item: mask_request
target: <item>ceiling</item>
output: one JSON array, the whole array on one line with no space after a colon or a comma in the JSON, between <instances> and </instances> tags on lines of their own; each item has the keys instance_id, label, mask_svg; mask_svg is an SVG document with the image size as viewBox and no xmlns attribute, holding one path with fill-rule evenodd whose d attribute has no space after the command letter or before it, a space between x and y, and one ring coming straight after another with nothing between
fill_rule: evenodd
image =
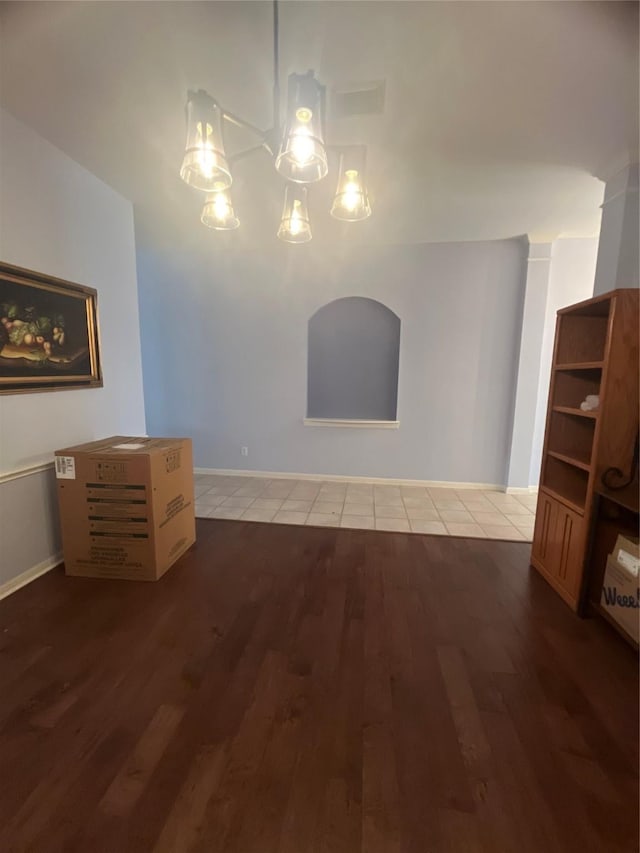
<instances>
[{"instance_id":1,"label":"ceiling","mask_svg":"<svg viewBox=\"0 0 640 853\"><path fill-rule=\"evenodd\" d=\"M638 156L638 4L629 2L284 2L280 5L282 74L314 68L329 89L372 81L387 81L384 114L329 120L327 138L332 143L367 142L373 217L364 223L340 224L327 215L335 182L335 164L327 179L310 190L313 233L319 240L399 243L497 239L528 233L540 239L558 236L589 236L598 232L605 171ZM272 6L270 2L1 2L0 104L133 202L145 233L181 244L190 241L251 246L274 240L282 203L282 183L265 153L235 164L233 194L242 227L232 234L212 233L198 223L201 195L181 182L178 175L184 141L184 105L187 88L205 88L230 110L265 128L271 124L272 56ZM229 149L252 141L230 135Z\"/></svg>"}]
</instances>

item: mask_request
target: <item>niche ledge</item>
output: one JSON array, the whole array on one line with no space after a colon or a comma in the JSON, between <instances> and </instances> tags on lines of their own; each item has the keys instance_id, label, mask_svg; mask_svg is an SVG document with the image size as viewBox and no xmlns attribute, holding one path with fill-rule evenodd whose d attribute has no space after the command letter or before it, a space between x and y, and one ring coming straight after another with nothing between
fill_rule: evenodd
<instances>
[{"instance_id":1,"label":"niche ledge","mask_svg":"<svg viewBox=\"0 0 640 853\"><path fill-rule=\"evenodd\" d=\"M310 418L306 416L303 420L304 426L313 427L356 428L398 429L400 424L399 420L379 420L357 419Z\"/></svg>"}]
</instances>

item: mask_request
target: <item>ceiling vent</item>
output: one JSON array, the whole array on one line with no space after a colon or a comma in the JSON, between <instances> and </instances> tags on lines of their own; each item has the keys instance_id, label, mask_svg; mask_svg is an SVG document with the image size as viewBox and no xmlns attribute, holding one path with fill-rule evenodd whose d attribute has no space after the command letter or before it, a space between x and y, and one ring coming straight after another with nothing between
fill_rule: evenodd
<instances>
[{"instance_id":1,"label":"ceiling vent","mask_svg":"<svg viewBox=\"0 0 640 853\"><path fill-rule=\"evenodd\" d=\"M331 94L331 116L335 119L345 118L356 116L382 114L384 110L386 80L369 82L334 88Z\"/></svg>"}]
</instances>

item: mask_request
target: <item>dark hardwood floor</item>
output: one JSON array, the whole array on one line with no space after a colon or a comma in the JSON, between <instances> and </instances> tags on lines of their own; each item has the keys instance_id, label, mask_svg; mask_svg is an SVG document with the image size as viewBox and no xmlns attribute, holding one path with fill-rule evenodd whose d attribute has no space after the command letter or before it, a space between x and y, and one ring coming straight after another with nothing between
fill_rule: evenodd
<instances>
[{"instance_id":1,"label":"dark hardwood floor","mask_svg":"<svg viewBox=\"0 0 640 853\"><path fill-rule=\"evenodd\" d=\"M0 603L0 770L1 776L0 849L5 853L317 853L460 853L547 853L638 850L638 681L636 656L604 623L578 620L528 565L529 545L377 532L202 520L195 548L156 585L67 578L57 569Z\"/></svg>"}]
</instances>

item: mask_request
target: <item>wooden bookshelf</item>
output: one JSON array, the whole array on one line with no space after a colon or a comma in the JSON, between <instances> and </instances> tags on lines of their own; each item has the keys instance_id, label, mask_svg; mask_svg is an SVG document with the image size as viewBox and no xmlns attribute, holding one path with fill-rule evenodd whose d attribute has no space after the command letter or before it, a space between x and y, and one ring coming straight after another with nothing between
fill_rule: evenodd
<instances>
[{"instance_id":1,"label":"wooden bookshelf","mask_svg":"<svg viewBox=\"0 0 640 853\"><path fill-rule=\"evenodd\" d=\"M638 429L638 328L639 290L622 288L558 311L536 521L532 549L531 563L574 610L578 610L584 582L585 561L590 534L595 490L600 487L600 477L607 468L614 466L625 472L629 470ZM599 408L594 411L582 411L579 404L589 395L599 395Z\"/></svg>"}]
</instances>

